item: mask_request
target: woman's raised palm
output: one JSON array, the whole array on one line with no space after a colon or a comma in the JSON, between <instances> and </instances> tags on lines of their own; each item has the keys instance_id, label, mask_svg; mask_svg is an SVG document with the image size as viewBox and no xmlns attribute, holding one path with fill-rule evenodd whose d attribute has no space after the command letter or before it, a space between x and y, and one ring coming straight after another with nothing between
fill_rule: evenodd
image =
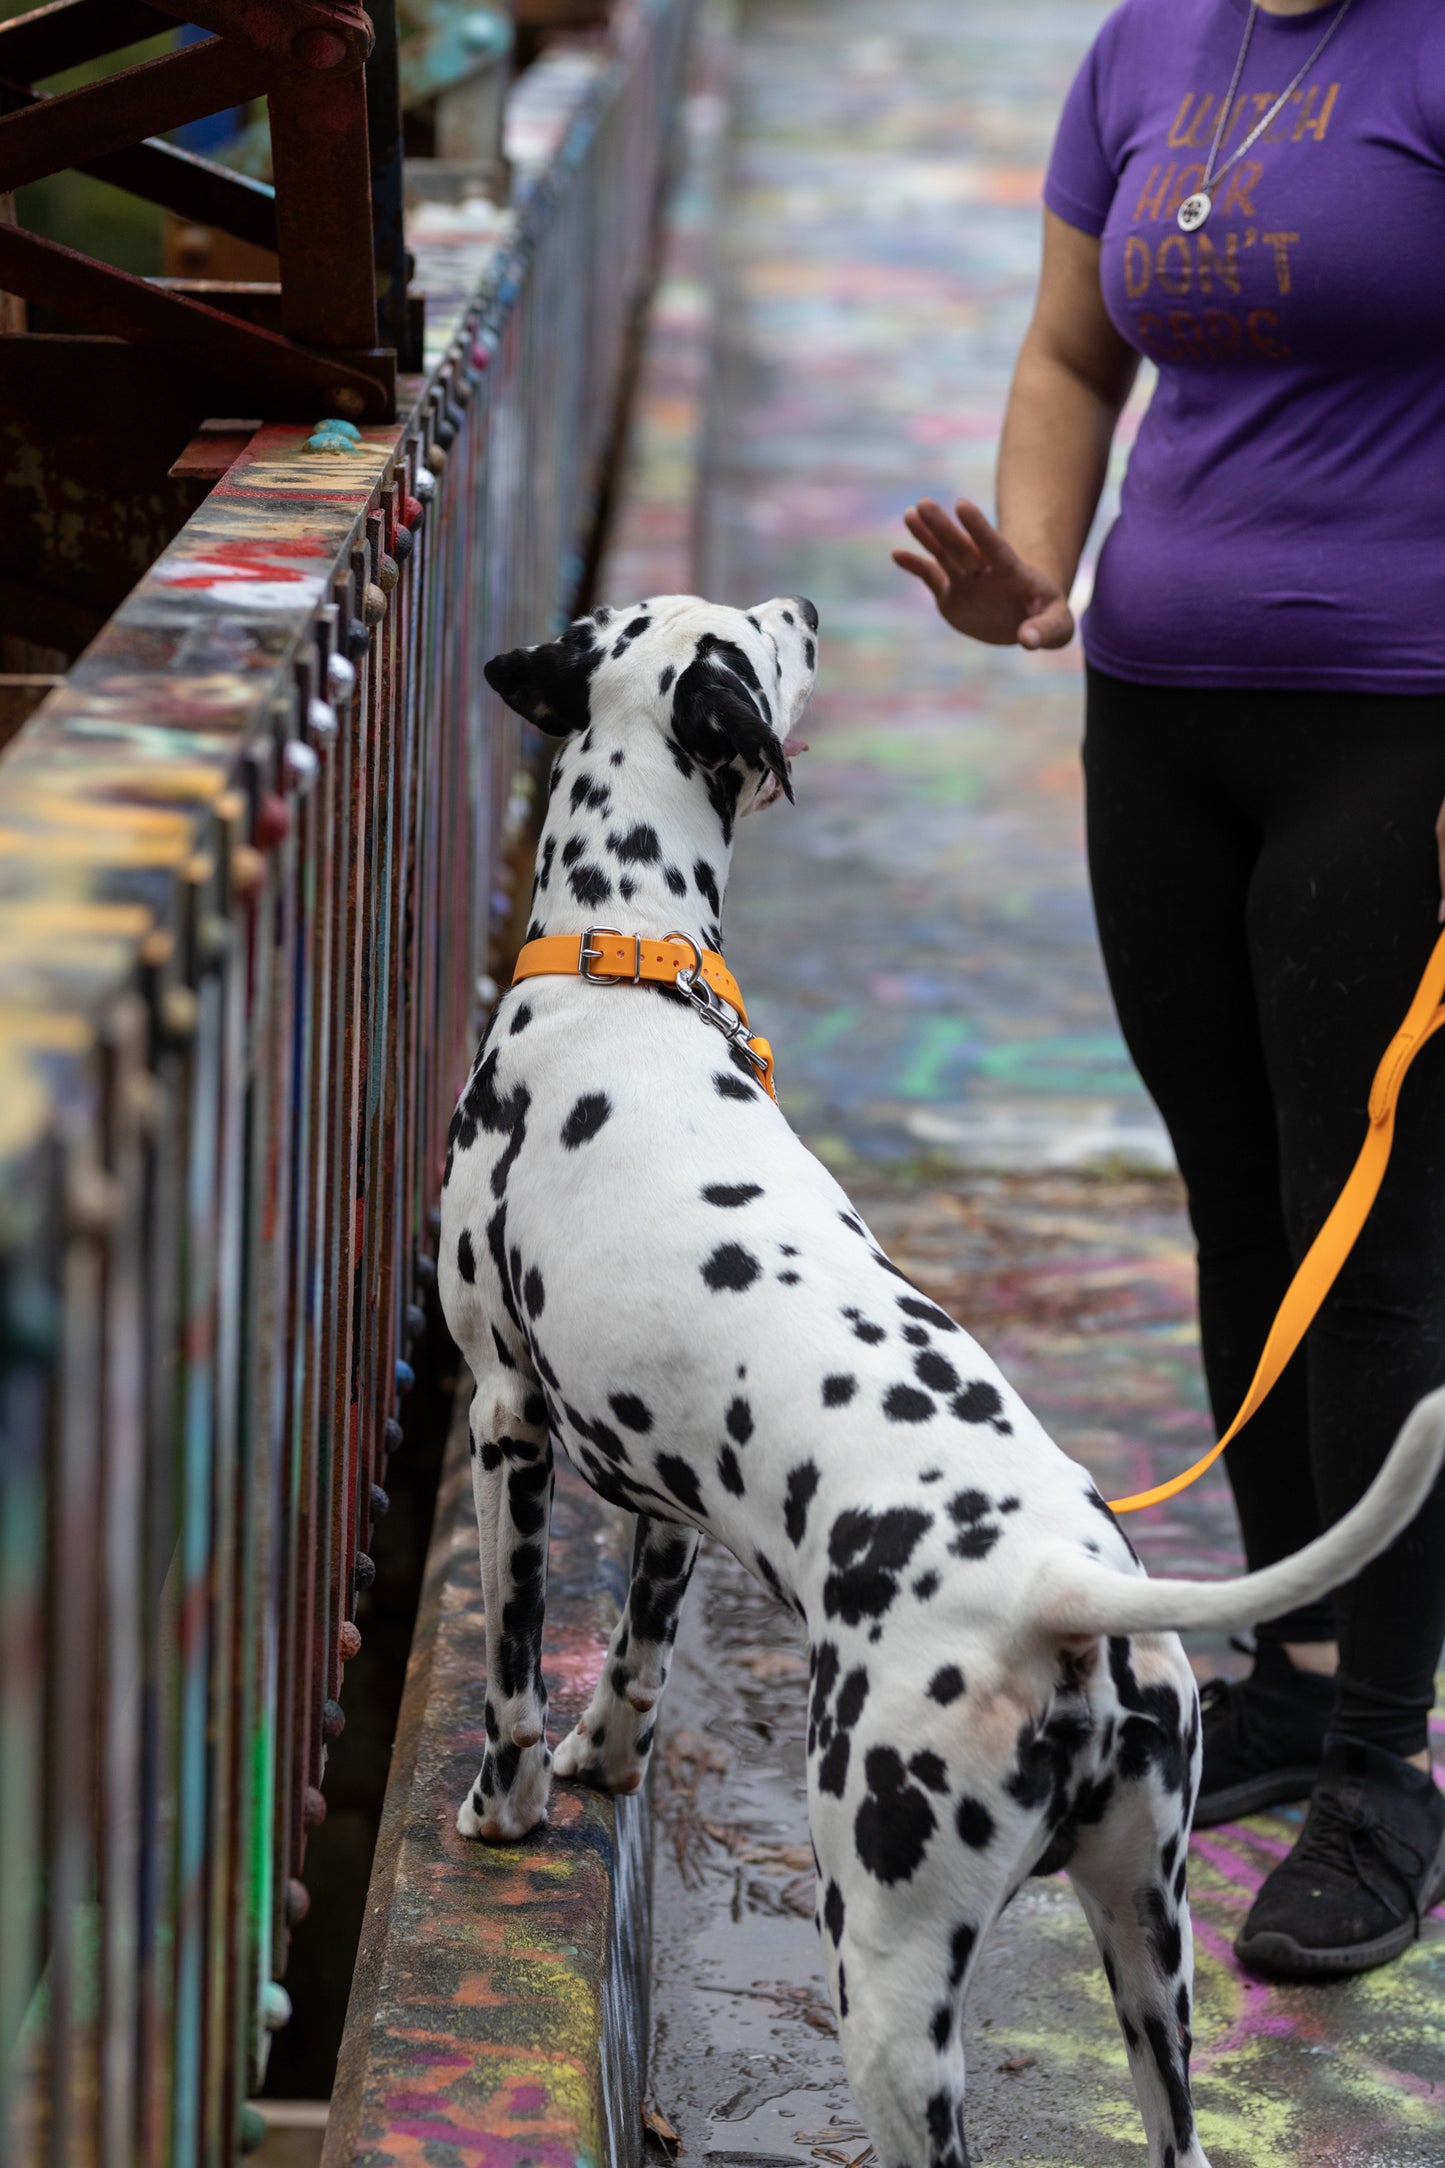
<instances>
[{"instance_id":1,"label":"woman's raised palm","mask_svg":"<svg viewBox=\"0 0 1445 2168\"><path fill-rule=\"evenodd\" d=\"M903 515L905 524L926 555L895 549L892 560L929 588L944 619L958 632L990 645L1020 645L1028 649L1061 648L1073 638L1074 621L1065 595L1055 581L1022 560L971 500L959 499L954 517L933 500L923 499Z\"/></svg>"}]
</instances>

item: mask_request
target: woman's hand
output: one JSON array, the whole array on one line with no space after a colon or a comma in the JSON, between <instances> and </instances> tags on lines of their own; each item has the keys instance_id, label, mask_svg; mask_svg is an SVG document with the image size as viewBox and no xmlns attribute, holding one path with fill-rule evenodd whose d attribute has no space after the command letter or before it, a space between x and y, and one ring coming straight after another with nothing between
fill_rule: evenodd
<instances>
[{"instance_id":1,"label":"woman's hand","mask_svg":"<svg viewBox=\"0 0 1445 2168\"><path fill-rule=\"evenodd\" d=\"M904 514L905 525L927 555L895 549L892 560L931 590L941 615L956 631L990 645L1019 645L1027 649L1062 648L1073 638L1074 622L1065 594L1053 579L1022 561L972 501L959 499L955 519L933 500L925 499Z\"/></svg>"}]
</instances>

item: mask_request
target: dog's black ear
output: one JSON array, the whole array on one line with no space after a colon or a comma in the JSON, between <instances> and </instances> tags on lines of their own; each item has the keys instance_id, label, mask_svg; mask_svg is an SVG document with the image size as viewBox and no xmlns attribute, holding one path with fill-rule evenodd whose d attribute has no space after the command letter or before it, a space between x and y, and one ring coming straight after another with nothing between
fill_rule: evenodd
<instances>
[{"instance_id":1,"label":"dog's black ear","mask_svg":"<svg viewBox=\"0 0 1445 2168\"><path fill-rule=\"evenodd\" d=\"M672 720L673 733L682 749L705 768L719 769L740 757L751 768L773 774L790 802L795 797L781 743L762 712L767 703L751 662L739 645L707 637L675 686Z\"/></svg>"},{"instance_id":2,"label":"dog's black ear","mask_svg":"<svg viewBox=\"0 0 1445 2168\"><path fill-rule=\"evenodd\" d=\"M506 705L548 736L564 737L586 728L590 720L590 681L605 651L587 620L579 620L555 641L528 648L519 648L496 656L484 665L484 676Z\"/></svg>"}]
</instances>

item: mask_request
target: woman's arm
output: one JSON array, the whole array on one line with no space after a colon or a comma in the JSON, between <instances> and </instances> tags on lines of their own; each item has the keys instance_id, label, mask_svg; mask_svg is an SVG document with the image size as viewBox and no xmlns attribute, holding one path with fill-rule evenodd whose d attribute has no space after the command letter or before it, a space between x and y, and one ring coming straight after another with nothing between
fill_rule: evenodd
<instances>
[{"instance_id":1,"label":"woman's arm","mask_svg":"<svg viewBox=\"0 0 1445 2168\"><path fill-rule=\"evenodd\" d=\"M895 550L894 561L929 586L944 618L960 632L986 642L1036 648L1065 646L1074 632L1067 597L1103 485L1112 435L1137 370L1137 356L1116 331L1105 310L1099 278L1099 242L1045 210L1043 261L1035 311L1016 366L1002 433L997 475L998 529L968 500L959 500L954 518L929 499L904 514L909 532L927 554Z\"/></svg>"}]
</instances>

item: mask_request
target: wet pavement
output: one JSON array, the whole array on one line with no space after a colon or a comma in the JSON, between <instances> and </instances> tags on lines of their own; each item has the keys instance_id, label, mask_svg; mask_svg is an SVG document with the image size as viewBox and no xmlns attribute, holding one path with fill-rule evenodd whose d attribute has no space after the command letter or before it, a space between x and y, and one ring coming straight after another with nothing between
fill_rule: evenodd
<instances>
[{"instance_id":1,"label":"wet pavement","mask_svg":"<svg viewBox=\"0 0 1445 2168\"><path fill-rule=\"evenodd\" d=\"M1080 658L964 648L887 558L902 508L920 494L991 496L995 436L1036 273L1040 182L1054 115L1104 6L1088 0L760 0L710 13L705 80L638 415L611 602L687 586L741 604L781 591L809 593L821 610L821 670L797 801L741 829L726 920L729 958L776 1050L782 1104L809 1144L837 1170L898 1262L981 1338L1068 1450L1115 1496L1184 1466L1210 1443L1194 1334L1192 1255L1166 1139L1126 1059L1098 962L1084 876L1079 772ZM850 2101L817 1962L802 1782L804 1656L793 1625L728 1556L712 1550L699 1566L665 1708L658 1769L651 2092L694 2162L862 2164L866 2143ZM1405 1960L1354 1984L1286 1991L1245 1981L1231 1942L1256 1889L1299 1825L1288 1810L1195 1838L1192 1870L1199 1993L1194 2070L1201 2131L1214 2168L1434 2168L1445 2165L1445 1911ZM1092 1942L1065 1877L1029 1884L988 1942L968 2008L969 2134L975 2168L1124 2168L1144 2154L1123 2051ZM1218 1475L1130 1528L1153 1571L1220 1575L1240 1562L1226 1487ZM1239 1652L1199 1637L1189 1651L1201 1676L1245 1666ZM709 340L715 365L705 442L697 358ZM719 114L731 103L729 152L719 158Z\"/></svg>"}]
</instances>

